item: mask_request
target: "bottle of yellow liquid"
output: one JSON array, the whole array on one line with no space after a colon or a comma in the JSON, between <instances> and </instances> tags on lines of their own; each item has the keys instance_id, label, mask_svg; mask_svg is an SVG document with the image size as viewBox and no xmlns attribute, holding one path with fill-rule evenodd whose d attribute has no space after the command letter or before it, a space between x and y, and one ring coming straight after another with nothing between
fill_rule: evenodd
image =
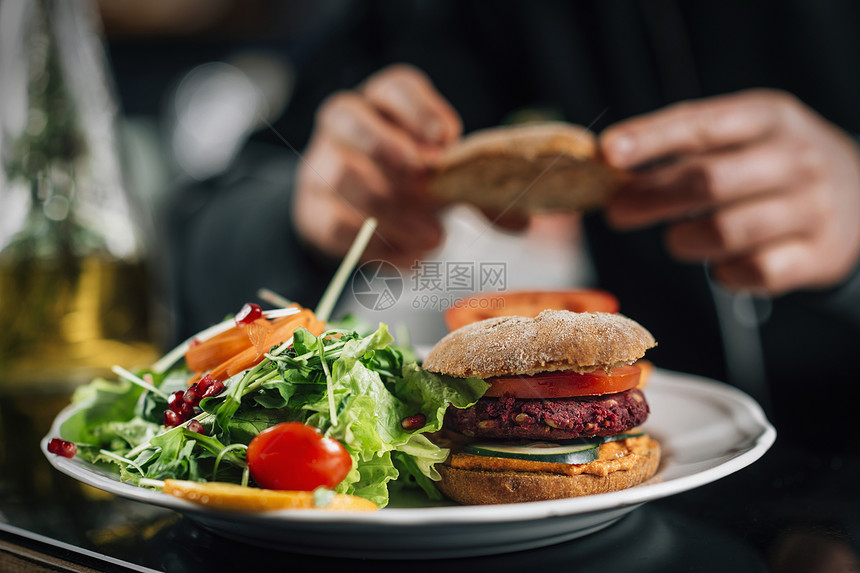
<instances>
[{"instance_id":1,"label":"bottle of yellow liquid","mask_svg":"<svg viewBox=\"0 0 860 573\"><path fill-rule=\"evenodd\" d=\"M151 364L156 353L150 318L150 281L146 271L146 243L122 174L116 136L116 106L100 40L95 10L86 3L51 0L9 0L0 5L4 21L0 25L4 42L0 65L0 152L0 302L0 390L14 391L38 384L48 387L71 387L99 375L109 375L114 364L130 368Z\"/></svg>"}]
</instances>

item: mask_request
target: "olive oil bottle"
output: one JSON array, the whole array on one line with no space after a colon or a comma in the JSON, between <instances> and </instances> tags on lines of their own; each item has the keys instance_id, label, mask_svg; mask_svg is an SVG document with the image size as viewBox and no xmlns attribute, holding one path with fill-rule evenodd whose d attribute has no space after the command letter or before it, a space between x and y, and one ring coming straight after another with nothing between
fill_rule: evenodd
<instances>
[{"instance_id":1,"label":"olive oil bottle","mask_svg":"<svg viewBox=\"0 0 860 573\"><path fill-rule=\"evenodd\" d=\"M4 0L0 5L0 34L4 43L0 57L0 203L0 391L12 392L38 384L47 387L71 387L99 375L109 375L113 364L131 368L151 363L156 353L150 318L150 281L146 271L146 243L140 230L144 227L123 179L115 129L117 108L99 35L96 7L85 2L57 0Z\"/></svg>"}]
</instances>

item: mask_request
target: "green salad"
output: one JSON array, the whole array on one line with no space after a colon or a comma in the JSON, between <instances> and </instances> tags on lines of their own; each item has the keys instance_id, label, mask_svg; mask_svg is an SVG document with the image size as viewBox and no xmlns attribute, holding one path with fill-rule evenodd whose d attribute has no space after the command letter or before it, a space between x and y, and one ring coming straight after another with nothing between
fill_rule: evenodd
<instances>
[{"instance_id":1,"label":"green salad","mask_svg":"<svg viewBox=\"0 0 860 573\"><path fill-rule=\"evenodd\" d=\"M424 371L406 349L397 346L384 323L371 333L335 328L316 336L304 328L296 329L292 340L269 349L260 363L225 380L216 393L200 396L181 423L165 425L165 414L186 391L192 374L182 360L164 372L154 369L131 373L120 370L119 380L98 379L78 389L73 396L74 411L60 427L60 438L77 445L77 456L116 474L121 481L144 486L155 480L175 479L257 485L250 474L246 454L249 442L262 431L284 422L300 422L318 429L321 434L337 440L348 452L353 462L347 474L331 491L364 497L383 507L389 503L389 486L396 483L420 487L434 500L440 497L433 483L439 477L434 465L444 461L449 452L433 443L426 434L440 430L447 407L468 408L487 390L488 384L478 378L458 379Z\"/></svg>"}]
</instances>

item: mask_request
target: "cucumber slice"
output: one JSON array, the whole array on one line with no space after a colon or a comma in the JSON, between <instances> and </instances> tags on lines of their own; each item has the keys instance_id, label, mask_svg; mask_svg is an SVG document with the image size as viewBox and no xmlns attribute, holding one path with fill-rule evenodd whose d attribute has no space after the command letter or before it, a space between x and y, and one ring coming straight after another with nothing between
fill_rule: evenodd
<instances>
[{"instance_id":1,"label":"cucumber slice","mask_svg":"<svg viewBox=\"0 0 860 573\"><path fill-rule=\"evenodd\" d=\"M637 431L632 431L612 436L600 436L589 438L580 438L555 442L532 442L526 443L486 442L472 443L465 446L464 451L470 454L488 457L510 458L531 461L555 463L582 464L594 461L599 458L599 446L605 443L630 438L643 436L645 432Z\"/></svg>"},{"instance_id":2,"label":"cucumber slice","mask_svg":"<svg viewBox=\"0 0 860 573\"><path fill-rule=\"evenodd\" d=\"M558 441L557 443L562 445L585 444L595 443L596 444L601 444L609 442L644 436L645 432L632 430L621 434L609 436L597 436L586 438L577 438Z\"/></svg>"},{"instance_id":3,"label":"cucumber slice","mask_svg":"<svg viewBox=\"0 0 860 573\"><path fill-rule=\"evenodd\" d=\"M597 460L599 456L599 443L571 444L566 445L544 442L534 442L522 444L490 443L483 442L466 445L464 451L470 454L489 457L510 458L531 461L555 463L580 464L588 463Z\"/></svg>"},{"instance_id":4,"label":"cucumber slice","mask_svg":"<svg viewBox=\"0 0 860 573\"><path fill-rule=\"evenodd\" d=\"M621 434L618 434L613 436L609 436L599 437L602 441L604 443L638 437L644 436L646 433L639 431L632 431Z\"/></svg>"}]
</instances>

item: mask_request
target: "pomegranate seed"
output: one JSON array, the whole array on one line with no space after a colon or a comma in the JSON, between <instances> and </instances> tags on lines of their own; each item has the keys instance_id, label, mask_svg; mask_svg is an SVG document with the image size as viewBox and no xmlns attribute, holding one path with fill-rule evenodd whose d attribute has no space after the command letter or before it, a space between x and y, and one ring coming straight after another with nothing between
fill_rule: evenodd
<instances>
[{"instance_id":1,"label":"pomegranate seed","mask_svg":"<svg viewBox=\"0 0 860 573\"><path fill-rule=\"evenodd\" d=\"M71 458L75 457L77 450L76 444L59 438L54 438L49 443L47 448L49 452L67 458Z\"/></svg>"},{"instance_id":2,"label":"pomegranate seed","mask_svg":"<svg viewBox=\"0 0 860 573\"><path fill-rule=\"evenodd\" d=\"M169 410L186 417L186 418L193 414L194 410L193 406L184 400L185 391L180 390L171 394L168 401Z\"/></svg>"},{"instance_id":3,"label":"pomegranate seed","mask_svg":"<svg viewBox=\"0 0 860 573\"><path fill-rule=\"evenodd\" d=\"M202 424L197 420L191 419L186 426L187 429L193 432L200 434L204 434L204 430Z\"/></svg>"},{"instance_id":4,"label":"pomegranate seed","mask_svg":"<svg viewBox=\"0 0 860 573\"><path fill-rule=\"evenodd\" d=\"M238 325L247 325L262 317L262 310L259 305L252 303L246 303L235 317L235 323Z\"/></svg>"},{"instance_id":5,"label":"pomegranate seed","mask_svg":"<svg viewBox=\"0 0 860 573\"><path fill-rule=\"evenodd\" d=\"M188 404L194 407L198 405L202 397L199 391L198 384L194 383L183 394L183 401Z\"/></svg>"},{"instance_id":6,"label":"pomegranate seed","mask_svg":"<svg viewBox=\"0 0 860 573\"><path fill-rule=\"evenodd\" d=\"M202 398L205 398L217 395L221 393L225 390L225 386L223 382L216 380L203 392Z\"/></svg>"},{"instance_id":7,"label":"pomegranate seed","mask_svg":"<svg viewBox=\"0 0 860 573\"><path fill-rule=\"evenodd\" d=\"M197 391L201 396L205 394L206 390L211 386L214 381L210 374L205 374L196 385L197 385Z\"/></svg>"},{"instance_id":8,"label":"pomegranate seed","mask_svg":"<svg viewBox=\"0 0 860 573\"><path fill-rule=\"evenodd\" d=\"M167 401L168 407L172 410L178 412L180 408L180 406L184 401L184 397L185 391L179 390L170 394Z\"/></svg>"},{"instance_id":9,"label":"pomegranate seed","mask_svg":"<svg viewBox=\"0 0 860 573\"><path fill-rule=\"evenodd\" d=\"M163 417L163 422L164 426L169 427L175 427L180 425L187 419L183 415L172 410L165 410Z\"/></svg>"},{"instance_id":10,"label":"pomegranate seed","mask_svg":"<svg viewBox=\"0 0 860 573\"><path fill-rule=\"evenodd\" d=\"M189 348L193 348L201 344L201 341L195 337L189 340L188 343Z\"/></svg>"},{"instance_id":11,"label":"pomegranate seed","mask_svg":"<svg viewBox=\"0 0 860 573\"><path fill-rule=\"evenodd\" d=\"M401 425L404 430L410 431L414 431L419 429L425 426L426 422L426 416L423 414L415 414L417 415L407 416L401 420Z\"/></svg>"}]
</instances>

